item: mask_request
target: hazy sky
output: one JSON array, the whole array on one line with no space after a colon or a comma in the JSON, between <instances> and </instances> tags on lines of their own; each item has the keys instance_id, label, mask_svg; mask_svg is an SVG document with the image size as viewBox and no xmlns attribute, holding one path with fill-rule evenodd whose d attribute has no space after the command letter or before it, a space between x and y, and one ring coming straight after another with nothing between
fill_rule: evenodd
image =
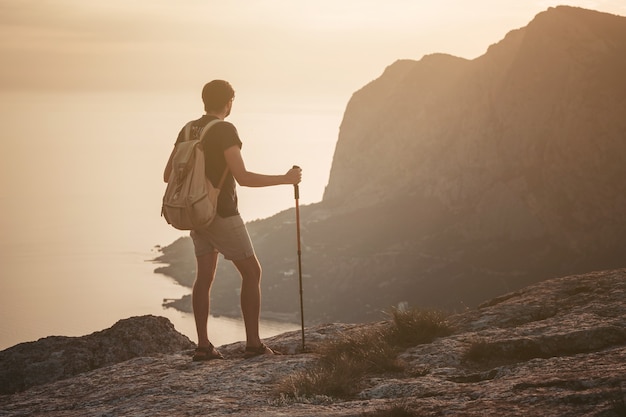
<instances>
[{"instance_id":1,"label":"hazy sky","mask_svg":"<svg viewBox=\"0 0 626 417\"><path fill-rule=\"evenodd\" d=\"M237 90L270 91L280 94L349 94L380 75L386 66L398 59L419 59L426 54L441 52L472 59L483 54L489 45L500 41L508 31L524 26L538 13L563 2L557 1L504 0L443 0L431 1L409 0L231 0L222 1L180 0L0 0L0 89L124 89L161 90L198 89L208 79L221 78L230 80ZM622 0L606 1L571 1L567 4L626 16L626 2Z\"/></svg>"}]
</instances>

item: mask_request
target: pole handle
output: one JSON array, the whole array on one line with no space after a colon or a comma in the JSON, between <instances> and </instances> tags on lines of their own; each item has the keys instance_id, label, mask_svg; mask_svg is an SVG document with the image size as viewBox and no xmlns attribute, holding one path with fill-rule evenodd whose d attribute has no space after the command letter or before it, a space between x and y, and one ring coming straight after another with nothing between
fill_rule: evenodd
<instances>
[{"instance_id":1,"label":"pole handle","mask_svg":"<svg viewBox=\"0 0 626 417\"><path fill-rule=\"evenodd\" d=\"M297 201L299 198L299 188L298 184L294 184L294 196ZM292 169L299 169L300 167L296 165L293 165Z\"/></svg>"}]
</instances>

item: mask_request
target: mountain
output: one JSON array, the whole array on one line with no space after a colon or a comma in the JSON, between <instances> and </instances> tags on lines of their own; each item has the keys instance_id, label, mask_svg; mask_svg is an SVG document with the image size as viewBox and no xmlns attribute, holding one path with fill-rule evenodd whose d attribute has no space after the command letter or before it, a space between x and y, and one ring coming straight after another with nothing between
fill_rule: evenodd
<instances>
[{"instance_id":1,"label":"mountain","mask_svg":"<svg viewBox=\"0 0 626 417\"><path fill-rule=\"evenodd\" d=\"M626 409L626 268L549 280L489 301L479 307L447 318L452 333L429 342L399 349L396 358L400 366L393 372L367 374L350 384L356 394L348 398L320 395L305 395L294 398L281 396L281 381L295 381L301 374L315 375L321 352L328 341L339 341L388 326L390 322L358 324L323 324L306 329L307 353L300 353L300 331L286 333L267 340L267 344L283 351L284 355L242 359L244 341L219 347L226 360L197 363L190 361L192 349L183 343L177 350L169 352L155 343L160 339L176 345L187 338L169 331L165 334L161 325L146 326L146 322L155 324L157 318L138 317L125 320L125 329L139 329L130 340L113 331L101 334L102 349L92 352L111 360L72 376L62 375L61 371L73 367L71 362L60 363L93 342L91 337L69 338L64 345L51 345L47 339L16 346L0 353L0 381L11 381L10 368L16 369L18 363L29 367L28 377L38 376L40 383L20 392L0 396L0 415L5 416L226 416L333 416L337 417L416 416L624 416ZM131 350L125 344L130 342L137 347L152 346L139 357L115 354L111 351ZM375 343L368 346L379 355L385 354Z\"/></svg>"},{"instance_id":2,"label":"mountain","mask_svg":"<svg viewBox=\"0 0 626 417\"><path fill-rule=\"evenodd\" d=\"M301 208L305 313L310 322L370 320L381 317L381 311L399 303L459 311L496 296L551 277L626 266L626 51L626 17L560 5L537 15L526 27L514 30L476 59L469 60L442 54L427 55L418 61L400 60L389 66L380 77L357 91L349 101L341 125L328 184L322 202ZM248 224L263 270L263 309L279 313L298 314L298 283L295 251L294 210ZM237 278L233 268L222 268L218 273L229 277L215 284L213 307L222 312L237 314Z\"/></svg>"}]
</instances>

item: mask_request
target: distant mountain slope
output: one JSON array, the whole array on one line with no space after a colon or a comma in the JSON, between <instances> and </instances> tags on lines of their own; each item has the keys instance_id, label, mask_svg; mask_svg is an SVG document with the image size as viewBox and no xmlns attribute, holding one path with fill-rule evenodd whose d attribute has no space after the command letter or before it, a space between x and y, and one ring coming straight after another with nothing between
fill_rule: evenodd
<instances>
[{"instance_id":1,"label":"distant mountain slope","mask_svg":"<svg viewBox=\"0 0 626 417\"><path fill-rule=\"evenodd\" d=\"M388 67L381 76L354 94L348 105L341 126L328 185L321 203L302 208L303 263L305 275L305 305L310 321L334 320L361 321L380 317L380 311L400 302L427 307L459 309L546 278L593 270L626 266L626 46L626 18L562 5L539 14L527 27L513 31L479 58L468 60L441 54L427 55L419 61L401 60ZM264 271L264 309L285 313L298 311L293 210L249 225ZM216 308L236 310L236 279L217 289ZM234 276L232 269L223 269L220 273Z\"/></svg>"},{"instance_id":2,"label":"distant mountain slope","mask_svg":"<svg viewBox=\"0 0 626 417\"><path fill-rule=\"evenodd\" d=\"M465 211L463 231L470 236L525 238L548 234L576 249L594 249L599 239L614 245L626 231L626 221L622 214L626 204L626 164L622 163L626 146L626 18L568 7L558 7L538 15L526 28L511 32L503 41L491 47L485 55L472 61L439 55L428 56L418 62L401 61L393 65L378 79L355 94L346 111L324 200L336 200L347 206L361 205L374 194L382 199L400 193L418 197L411 204L440 204L454 212Z\"/></svg>"}]
</instances>

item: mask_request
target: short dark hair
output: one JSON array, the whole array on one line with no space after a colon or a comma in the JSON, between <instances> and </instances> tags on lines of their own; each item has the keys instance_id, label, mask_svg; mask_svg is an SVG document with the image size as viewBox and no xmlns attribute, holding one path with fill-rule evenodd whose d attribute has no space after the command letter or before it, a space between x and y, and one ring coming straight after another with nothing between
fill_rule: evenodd
<instances>
[{"instance_id":1,"label":"short dark hair","mask_svg":"<svg viewBox=\"0 0 626 417\"><path fill-rule=\"evenodd\" d=\"M202 92L202 98L205 111L217 111L222 110L229 101L234 98L235 93L233 88L227 81L221 80L214 80L204 85Z\"/></svg>"}]
</instances>

